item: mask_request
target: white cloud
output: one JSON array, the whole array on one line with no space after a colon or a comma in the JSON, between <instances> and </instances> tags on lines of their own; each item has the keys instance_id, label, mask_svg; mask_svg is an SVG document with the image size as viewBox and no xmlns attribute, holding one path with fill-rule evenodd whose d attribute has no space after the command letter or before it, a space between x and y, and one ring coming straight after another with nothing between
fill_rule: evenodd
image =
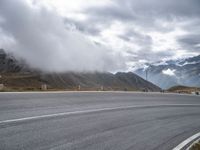
<instances>
[{"instance_id":1,"label":"white cloud","mask_svg":"<svg viewBox=\"0 0 200 150\"><path fill-rule=\"evenodd\" d=\"M98 6L98 7L108 5L106 4L111 3L111 0L87 0L87 2L84 0L30 0L28 1L33 1L38 4L46 6L51 9L56 9L59 14L64 17L67 17L79 20L84 20L87 16L86 14L82 13L82 9L83 10L89 7L93 7Z\"/></svg>"},{"instance_id":2,"label":"white cloud","mask_svg":"<svg viewBox=\"0 0 200 150\"><path fill-rule=\"evenodd\" d=\"M198 44L196 44L195 47L200 48L200 43Z\"/></svg>"},{"instance_id":3,"label":"white cloud","mask_svg":"<svg viewBox=\"0 0 200 150\"><path fill-rule=\"evenodd\" d=\"M179 36L185 35L186 33L186 32L179 28L177 28L174 30L166 33L160 32L153 32L147 33L148 35L152 37L153 41L153 48L152 46L153 51L163 51L170 50L179 49L179 45L176 41L176 38Z\"/></svg>"},{"instance_id":4,"label":"white cloud","mask_svg":"<svg viewBox=\"0 0 200 150\"><path fill-rule=\"evenodd\" d=\"M163 70L162 73L166 75L173 76L175 76L175 71L177 70L173 69L169 69L169 67L167 70Z\"/></svg>"}]
</instances>

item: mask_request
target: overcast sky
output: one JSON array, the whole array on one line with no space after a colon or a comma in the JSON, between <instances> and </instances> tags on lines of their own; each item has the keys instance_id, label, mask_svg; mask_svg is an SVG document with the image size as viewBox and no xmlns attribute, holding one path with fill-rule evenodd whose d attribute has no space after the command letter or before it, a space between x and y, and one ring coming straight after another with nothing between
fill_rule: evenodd
<instances>
[{"instance_id":1,"label":"overcast sky","mask_svg":"<svg viewBox=\"0 0 200 150\"><path fill-rule=\"evenodd\" d=\"M152 62L169 59L174 59L192 56L200 54L200 0L13 0L0 0L0 47L12 52L17 56L26 59L27 62L34 67L49 71L130 71L146 62Z\"/></svg>"}]
</instances>

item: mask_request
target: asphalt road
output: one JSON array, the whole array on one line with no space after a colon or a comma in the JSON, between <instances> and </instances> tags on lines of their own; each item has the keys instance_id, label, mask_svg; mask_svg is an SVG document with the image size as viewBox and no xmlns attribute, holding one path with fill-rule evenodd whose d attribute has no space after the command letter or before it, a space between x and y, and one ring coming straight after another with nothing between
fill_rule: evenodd
<instances>
[{"instance_id":1,"label":"asphalt road","mask_svg":"<svg viewBox=\"0 0 200 150\"><path fill-rule=\"evenodd\" d=\"M200 96L193 96L169 94L150 93L102 92L70 92L68 93L0 93L0 150L29 150L33 149L72 150L163 150L170 150L192 135L200 131Z\"/></svg>"}]
</instances>

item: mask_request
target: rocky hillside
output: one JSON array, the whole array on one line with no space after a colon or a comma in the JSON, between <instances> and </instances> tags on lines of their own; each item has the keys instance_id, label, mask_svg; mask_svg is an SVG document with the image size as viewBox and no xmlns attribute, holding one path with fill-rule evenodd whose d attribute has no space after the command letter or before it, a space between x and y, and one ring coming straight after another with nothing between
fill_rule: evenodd
<instances>
[{"instance_id":1,"label":"rocky hillside","mask_svg":"<svg viewBox=\"0 0 200 150\"><path fill-rule=\"evenodd\" d=\"M151 83L146 81L140 77L130 72L128 73L118 73L114 74L110 73L101 73L97 72L95 73L73 73L53 74L49 74L43 75L41 76L43 81L44 81L48 84L53 87L59 88L76 89L79 85L84 91L84 89L91 90L93 89L98 90L142 90L147 89L151 91L158 91L161 89Z\"/></svg>"},{"instance_id":2,"label":"rocky hillside","mask_svg":"<svg viewBox=\"0 0 200 150\"><path fill-rule=\"evenodd\" d=\"M151 83L146 81L137 75L131 72L127 73L120 72L115 74L109 73L102 73L98 72L90 73L75 73L71 72L63 73L47 73L41 72L28 68L26 64L20 63L14 57L8 56L2 49L0 52L0 73L1 75L0 82L4 84L6 88L10 89L19 90L36 90L40 89L42 84L46 84L49 89L68 90L143 90L156 91L160 91L160 88Z\"/></svg>"}]
</instances>

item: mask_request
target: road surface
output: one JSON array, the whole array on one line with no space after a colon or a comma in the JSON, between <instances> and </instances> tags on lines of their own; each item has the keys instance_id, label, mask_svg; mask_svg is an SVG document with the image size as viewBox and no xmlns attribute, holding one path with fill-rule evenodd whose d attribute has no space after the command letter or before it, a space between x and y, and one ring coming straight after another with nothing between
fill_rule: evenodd
<instances>
[{"instance_id":1,"label":"road surface","mask_svg":"<svg viewBox=\"0 0 200 150\"><path fill-rule=\"evenodd\" d=\"M0 150L29 150L33 149L72 150L168 150L172 149L189 137L200 131L200 97L196 96L152 93L108 92L63 92L58 93L0 93Z\"/></svg>"}]
</instances>

